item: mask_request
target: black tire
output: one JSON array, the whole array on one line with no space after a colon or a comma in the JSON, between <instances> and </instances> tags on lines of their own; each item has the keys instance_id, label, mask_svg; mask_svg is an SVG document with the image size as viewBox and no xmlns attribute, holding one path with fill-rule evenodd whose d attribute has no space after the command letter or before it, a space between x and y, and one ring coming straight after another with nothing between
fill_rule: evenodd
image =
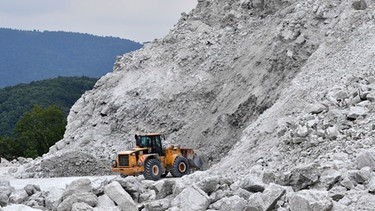
<instances>
[{"instance_id":1,"label":"black tire","mask_svg":"<svg viewBox=\"0 0 375 211\"><path fill-rule=\"evenodd\" d=\"M145 162L144 169L144 175L145 179L149 180L153 180L156 181L160 179L162 173L161 164L159 160L155 159L149 159Z\"/></svg>"},{"instance_id":2,"label":"black tire","mask_svg":"<svg viewBox=\"0 0 375 211\"><path fill-rule=\"evenodd\" d=\"M121 172L120 176L121 178L125 178L129 175L122 174Z\"/></svg>"},{"instance_id":3,"label":"black tire","mask_svg":"<svg viewBox=\"0 0 375 211\"><path fill-rule=\"evenodd\" d=\"M181 156L177 156L173 164L173 167L170 172L174 177L181 177L189 173L190 169L188 161L185 157Z\"/></svg>"}]
</instances>

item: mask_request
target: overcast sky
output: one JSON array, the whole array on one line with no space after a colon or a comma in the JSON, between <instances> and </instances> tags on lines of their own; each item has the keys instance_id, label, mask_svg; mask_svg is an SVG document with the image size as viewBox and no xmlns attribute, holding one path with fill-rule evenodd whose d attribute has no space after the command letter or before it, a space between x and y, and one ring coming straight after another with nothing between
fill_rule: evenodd
<instances>
[{"instance_id":1,"label":"overcast sky","mask_svg":"<svg viewBox=\"0 0 375 211\"><path fill-rule=\"evenodd\" d=\"M197 5L197 0L0 0L0 28L8 28L30 30L68 31L86 33L103 36L111 36L124 38L140 42L151 41L156 38L163 38L177 22L182 12L189 12Z\"/></svg>"}]
</instances>

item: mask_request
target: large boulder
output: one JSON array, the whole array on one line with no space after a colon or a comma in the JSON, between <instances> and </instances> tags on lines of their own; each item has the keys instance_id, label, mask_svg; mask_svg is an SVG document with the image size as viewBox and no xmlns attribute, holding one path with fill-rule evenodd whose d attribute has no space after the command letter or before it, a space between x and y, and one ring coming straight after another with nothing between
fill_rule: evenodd
<instances>
[{"instance_id":1,"label":"large boulder","mask_svg":"<svg viewBox=\"0 0 375 211\"><path fill-rule=\"evenodd\" d=\"M175 198L172 202L171 205L172 206L174 210L195 211L206 210L208 207L210 203L210 199L208 195L205 192L195 185L186 188L178 195Z\"/></svg>"},{"instance_id":2,"label":"large boulder","mask_svg":"<svg viewBox=\"0 0 375 211\"><path fill-rule=\"evenodd\" d=\"M9 201L9 197L11 194L13 189L10 185L10 182L6 180L0 180L0 206L5 206L7 205Z\"/></svg>"},{"instance_id":3,"label":"large boulder","mask_svg":"<svg viewBox=\"0 0 375 211\"><path fill-rule=\"evenodd\" d=\"M92 207L96 206L98 202L98 198L97 197L93 192L93 190L92 185L90 180L86 178L80 178L82 179L75 180L68 185L65 190L63 194L62 199L63 201L58 205L57 210L60 211L70 210L72 209L74 204L77 203L84 203Z\"/></svg>"},{"instance_id":4,"label":"large boulder","mask_svg":"<svg viewBox=\"0 0 375 211\"><path fill-rule=\"evenodd\" d=\"M115 181L114 181L106 186L105 187L104 193L116 203L121 210L137 211L138 209L134 201L130 195L126 192L120 184L119 182Z\"/></svg>"},{"instance_id":5,"label":"large boulder","mask_svg":"<svg viewBox=\"0 0 375 211\"><path fill-rule=\"evenodd\" d=\"M138 177L127 177L125 178L116 178L116 180L124 189L133 199L136 202L141 202L140 195L146 191L143 185Z\"/></svg>"},{"instance_id":6,"label":"large boulder","mask_svg":"<svg viewBox=\"0 0 375 211\"><path fill-rule=\"evenodd\" d=\"M24 189L28 195L29 196L30 196L36 193L36 192L40 192L41 190L39 186L37 185L31 184L29 184L25 186Z\"/></svg>"},{"instance_id":7,"label":"large boulder","mask_svg":"<svg viewBox=\"0 0 375 211\"><path fill-rule=\"evenodd\" d=\"M294 191L298 191L299 190L304 189L315 184L319 182L320 173L318 169L319 164L313 163L311 164L299 166L291 170L291 172L285 176L284 180L284 184L293 187Z\"/></svg>"},{"instance_id":8,"label":"large boulder","mask_svg":"<svg viewBox=\"0 0 375 211\"><path fill-rule=\"evenodd\" d=\"M271 183L265 190L262 195L263 196L263 200L266 210L270 210L274 209L277 202L286 192L286 189L283 187L279 185Z\"/></svg>"},{"instance_id":9,"label":"large boulder","mask_svg":"<svg viewBox=\"0 0 375 211\"><path fill-rule=\"evenodd\" d=\"M97 195L100 195L104 194L104 187L108 184L113 180L113 178L107 177L101 177L91 180L91 184L93 193Z\"/></svg>"},{"instance_id":10,"label":"large boulder","mask_svg":"<svg viewBox=\"0 0 375 211\"><path fill-rule=\"evenodd\" d=\"M151 187L152 189L156 191L156 199L162 199L169 195L173 193L173 188L176 182L173 180L162 180L155 182Z\"/></svg>"},{"instance_id":11,"label":"large boulder","mask_svg":"<svg viewBox=\"0 0 375 211\"><path fill-rule=\"evenodd\" d=\"M112 207L116 207L115 203L105 194L103 195L98 197L98 202L97 207L104 208Z\"/></svg>"},{"instance_id":12,"label":"large boulder","mask_svg":"<svg viewBox=\"0 0 375 211\"><path fill-rule=\"evenodd\" d=\"M61 203L59 205L57 208L57 211L68 211L72 210L74 204L77 203L84 203L90 205L91 207L95 207L97 205L98 201L98 199L96 195L92 193L88 192L83 192L81 193L76 193L69 196Z\"/></svg>"},{"instance_id":13,"label":"large boulder","mask_svg":"<svg viewBox=\"0 0 375 211\"><path fill-rule=\"evenodd\" d=\"M320 182L327 188L333 187L332 186L332 185L339 181L342 177L342 173L341 172L331 168L330 168L323 171L320 177Z\"/></svg>"},{"instance_id":14,"label":"large boulder","mask_svg":"<svg viewBox=\"0 0 375 211\"><path fill-rule=\"evenodd\" d=\"M258 192L256 193L255 193L250 196L248 201L249 201L247 210L254 211L261 211L265 210L265 206L264 204L263 197L262 193Z\"/></svg>"},{"instance_id":15,"label":"large boulder","mask_svg":"<svg viewBox=\"0 0 375 211\"><path fill-rule=\"evenodd\" d=\"M364 116L369 112L368 109L367 109L363 107L357 106L352 106L354 107L350 107L349 114L348 112L347 117L348 119L352 119L354 120L361 116Z\"/></svg>"},{"instance_id":16,"label":"large boulder","mask_svg":"<svg viewBox=\"0 0 375 211\"><path fill-rule=\"evenodd\" d=\"M362 169L362 168L367 166L371 168L372 172L373 171L375 170L375 150L369 149L371 150L365 150L363 151L358 155L356 160L358 169Z\"/></svg>"},{"instance_id":17,"label":"large boulder","mask_svg":"<svg viewBox=\"0 0 375 211\"><path fill-rule=\"evenodd\" d=\"M327 191L305 190L303 190L298 192L292 193L288 195L288 199L290 206L291 211L331 211L332 207L333 207L333 203Z\"/></svg>"},{"instance_id":18,"label":"large boulder","mask_svg":"<svg viewBox=\"0 0 375 211\"><path fill-rule=\"evenodd\" d=\"M327 110L327 107L324 105L320 103L316 103L311 105L307 108L307 111L312 114L318 114L322 112Z\"/></svg>"},{"instance_id":19,"label":"large boulder","mask_svg":"<svg viewBox=\"0 0 375 211\"><path fill-rule=\"evenodd\" d=\"M352 182L353 180L354 184L366 184L370 181L373 176L371 171L369 167L363 167L362 169L358 170L352 170L348 171L348 175Z\"/></svg>"},{"instance_id":20,"label":"large boulder","mask_svg":"<svg viewBox=\"0 0 375 211\"><path fill-rule=\"evenodd\" d=\"M93 211L121 211L121 209L117 207L103 207L105 208L101 207L95 207L94 206Z\"/></svg>"},{"instance_id":21,"label":"large boulder","mask_svg":"<svg viewBox=\"0 0 375 211\"><path fill-rule=\"evenodd\" d=\"M171 196L158 200L153 200L145 204L145 208L146 210L159 211L163 211L167 210L170 206L171 203L173 199L173 196Z\"/></svg>"},{"instance_id":22,"label":"large boulder","mask_svg":"<svg viewBox=\"0 0 375 211\"><path fill-rule=\"evenodd\" d=\"M33 207L44 207L45 205L45 194L42 192L38 192L32 195L28 198L26 203L24 203L28 206Z\"/></svg>"},{"instance_id":23,"label":"large boulder","mask_svg":"<svg viewBox=\"0 0 375 211\"><path fill-rule=\"evenodd\" d=\"M93 211L93 207L92 207L89 205L85 203L81 202L77 203L74 203L72 207L72 210L70 211Z\"/></svg>"},{"instance_id":24,"label":"large boulder","mask_svg":"<svg viewBox=\"0 0 375 211\"><path fill-rule=\"evenodd\" d=\"M25 201L27 200L25 199L27 199L29 195L28 194L24 189L19 189L21 190L16 190L12 192L9 198L9 202L12 204L20 204Z\"/></svg>"},{"instance_id":25,"label":"large boulder","mask_svg":"<svg viewBox=\"0 0 375 211\"><path fill-rule=\"evenodd\" d=\"M255 177L250 176L245 178L240 182L239 187L240 187L250 192L263 192L265 188L265 184L257 178Z\"/></svg>"},{"instance_id":26,"label":"large boulder","mask_svg":"<svg viewBox=\"0 0 375 211\"><path fill-rule=\"evenodd\" d=\"M361 195L358 200L356 204L356 210L374 210L375 206L375 196L371 194L361 194Z\"/></svg>"},{"instance_id":27,"label":"large boulder","mask_svg":"<svg viewBox=\"0 0 375 211\"><path fill-rule=\"evenodd\" d=\"M90 180L86 178L82 178L82 179L75 180L73 181L67 186L65 191L63 195L63 199L67 198L68 197L73 194L80 193L85 193L92 192L93 189Z\"/></svg>"},{"instance_id":28,"label":"large boulder","mask_svg":"<svg viewBox=\"0 0 375 211\"><path fill-rule=\"evenodd\" d=\"M217 189L220 182L220 177L218 176L211 176L213 177L209 177L205 178L197 183L197 186L207 193L207 194L211 194L213 192Z\"/></svg>"},{"instance_id":29,"label":"large boulder","mask_svg":"<svg viewBox=\"0 0 375 211\"><path fill-rule=\"evenodd\" d=\"M374 194L375 192L375 177L371 177L373 178L369 181L368 188L368 192Z\"/></svg>"},{"instance_id":30,"label":"large boulder","mask_svg":"<svg viewBox=\"0 0 375 211\"><path fill-rule=\"evenodd\" d=\"M265 190L262 194L259 192L250 196L248 202L249 200L248 206L250 210L274 210L277 202L281 197L285 195L286 191L286 189L282 186L271 183Z\"/></svg>"},{"instance_id":31,"label":"large boulder","mask_svg":"<svg viewBox=\"0 0 375 211\"><path fill-rule=\"evenodd\" d=\"M56 210L58 206L62 201L63 196L64 192L64 189L53 187L48 191L46 192L45 203L46 208L50 210Z\"/></svg>"},{"instance_id":32,"label":"large boulder","mask_svg":"<svg viewBox=\"0 0 375 211\"><path fill-rule=\"evenodd\" d=\"M229 197L225 197L219 200L210 206L211 209L222 211L228 211L226 210L237 211L242 211L246 209L247 205L247 201L244 199L236 195Z\"/></svg>"}]
</instances>

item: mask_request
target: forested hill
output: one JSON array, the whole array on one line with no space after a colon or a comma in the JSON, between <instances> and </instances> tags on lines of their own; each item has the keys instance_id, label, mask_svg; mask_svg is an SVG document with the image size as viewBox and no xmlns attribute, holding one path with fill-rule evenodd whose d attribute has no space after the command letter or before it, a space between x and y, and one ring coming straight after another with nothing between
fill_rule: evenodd
<instances>
[{"instance_id":1,"label":"forested hill","mask_svg":"<svg viewBox=\"0 0 375 211\"><path fill-rule=\"evenodd\" d=\"M26 112L31 110L35 105L39 105L43 107L54 105L58 106L63 112L66 118L71 107L80 97L86 90L91 90L97 80L96 78L80 77L57 77L57 78L31 82L28 84L19 84L15 86L10 86L0 89L0 135L12 135L14 126L22 115Z\"/></svg>"},{"instance_id":2,"label":"forested hill","mask_svg":"<svg viewBox=\"0 0 375 211\"><path fill-rule=\"evenodd\" d=\"M141 48L142 44L129 40L111 37L103 37L86 34L68 32L36 31L28 31L0 28L0 87L15 85L19 83L27 83L32 81L53 78L59 76L85 76L99 78L112 70L117 55L122 55L128 52Z\"/></svg>"}]
</instances>

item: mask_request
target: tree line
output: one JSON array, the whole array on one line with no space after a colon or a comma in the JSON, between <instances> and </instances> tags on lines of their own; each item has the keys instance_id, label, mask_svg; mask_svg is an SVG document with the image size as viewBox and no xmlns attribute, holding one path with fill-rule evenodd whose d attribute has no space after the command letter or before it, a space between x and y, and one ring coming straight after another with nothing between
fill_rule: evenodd
<instances>
[{"instance_id":1,"label":"tree line","mask_svg":"<svg viewBox=\"0 0 375 211\"><path fill-rule=\"evenodd\" d=\"M62 111L59 107L54 105L44 108L36 104L32 110L24 114L15 125L14 136L0 135L0 157L3 157L9 160L19 157L28 157L35 158L42 155L47 152L48 152L49 148L62 138L65 131L66 119Z\"/></svg>"},{"instance_id":2,"label":"tree line","mask_svg":"<svg viewBox=\"0 0 375 211\"><path fill-rule=\"evenodd\" d=\"M49 148L62 138L65 131L66 122L66 118L72 105L76 102L85 91L92 89L97 79L85 77L58 77L58 78L32 82L29 84L20 84L16 86L0 89L0 156L10 160L19 157L29 157L34 158L48 152Z\"/></svg>"}]
</instances>

